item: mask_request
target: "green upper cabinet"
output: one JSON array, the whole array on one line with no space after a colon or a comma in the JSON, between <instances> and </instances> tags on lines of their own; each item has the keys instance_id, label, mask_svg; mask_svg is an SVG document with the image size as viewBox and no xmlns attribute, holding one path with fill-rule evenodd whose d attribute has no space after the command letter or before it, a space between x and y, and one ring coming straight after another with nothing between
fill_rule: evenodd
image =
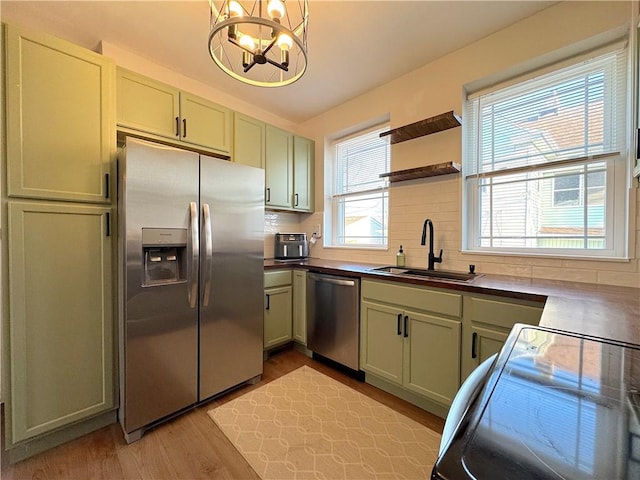
<instances>
[{"instance_id":1,"label":"green upper cabinet","mask_svg":"<svg viewBox=\"0 0 640 480\"><path fill-rule=\"evenodd\" d=\"M295 136L291 133L268 125L266 129L266 182L265 203L267 207L294 211L309 212L313 211L314 155L314 142L306 138Z\"/></svg>"},{"instance_id":2,"label":"green upper cabinet","mask_svg":"<svg viewBox=\"0 0 640 480\"><path fill-rule=\"evenodd\" d=\"M209 101L133 72L118 67L117 72L117 123L120 128L143 132L149 136L169 139L224 154L230 154L233 123L231 110Z\"/></svg>"},{"instance_id":3,"label":"green upper cabinet","mask_svg":"<svg viewBox=\"0 0 640 480\"><path fill-rule=\"evenodd\" d=\"M640 179L640 22L637 27L636 42L636 60L635 58L636 66L635 81L636 103L636 121L635 125L636 129L636 149L635 156L636 158L634 172L634 176L639 177ZM640 9L640 2L637 7Z\"/></svg>"},{"instance_id":4,"label":"green upper cabinet","mask_svg":"<svg viewBox=\"0 0 640 480\"><path fill-rule=\"evenodd\" d=\"M182 141L195 145L213 149L228 154L231 150L232 114L231 110L201 98L181 91L180 96L181 128Z\"/></svg>"},{"instance_id":5,"label":"green upper cabinet","mask_svg":"<svg viewBox=\"0 0 640 480\"><path fill-rule=\"evenodd\" d=\"M311 212L313 208L314 197L313 193L314 169L314 141L305 138L296 136L294 138L293 181L294 201L293 206L294 210L306 211Z\"/></svg>"},{"instance_id":6,"label":"green upper cabinet","mask_svg":"<svg viewBox=\"0 0 640 480\"><path fill-rule=\"evenodd\" d=\"M8 209L8 256L9 305L8 314L10 388L8 402L7 423L9 427L8 444L13 444L79 422L115 408L114 370L112 245L114 237L110 235L110 207L56 202L26 202L10 201Z\"/></svg>"},{"instance_id":7,"label":"green upper cabinet","mask_svg":"<svg viewBox=\"0 0 640 480\"><path fill-rule=\"evenodd\" d=\"M113 83L115 67L111 61L100 55L51 36L12 25L6 25L6 74L7 186L8 196L100 203L110 203L112 181L109 176L112 163L114 111Z\"/></svg>"},{"instance_id":8,"label":"green upper cabinet","mask_svg":"<svg viewBox=\"0 0 640 480\"><path fill-rule=\"evenodd\" d=\"M144 132L155 134L165 137L179 139L180 131L180 101L179 90L159 82L118 67L117 72L117 124Z\"/></svg>"},{"instance_id":9,"label":"green upper cabinet","mask_svg":"<svg viewBox=\"0 0 640 480\"><path fill-rule=\"evenodd\" d=\"M293 176L293 134L289 132L267 125L266 130L266 152L265 203L267 207L278 207L288 209L292 208L292 191L291 191Z\"/></svg>"},{"instance_id":10,"label":"green upper cabinet","mask_svg":"<svg viewBox=\"0 0 640 480\"><path fill-rule=\"evenodd\" d=\"M265 168L265 159L266 123L244 115L235 112L234 117L233 160L235 162L263 169Z\"/></svg>"}]
</instances>

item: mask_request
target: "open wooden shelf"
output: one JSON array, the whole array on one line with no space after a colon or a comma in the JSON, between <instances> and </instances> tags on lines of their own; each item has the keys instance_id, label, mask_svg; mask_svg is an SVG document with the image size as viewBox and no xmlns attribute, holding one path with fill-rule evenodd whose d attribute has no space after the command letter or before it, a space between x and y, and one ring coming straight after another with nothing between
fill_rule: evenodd
<instances>
[{"instance_id":1,"label":"open wooden shelf","mask_svg":"<svg viewBox=\"0 0 640 480\"><path fill-rule=\"evenodd\" d=\"M423 136L460 126L462 121L460 117L453 110L442 114L384 132L380 133L380 137L391 135L390 143L395 144Z\"/></svg>"},{"instance_id":2,"label":"open wooden shelf","mask_svg":"<svg viewBox=\"0 0 640 480\"><path fill-rule=\"evenodd\" d=\"M460 164L453 162L447 162L443 163L415 168L380 174L380 178L388 177L390 183L415 179L450 174L460 172Z\"/></svg>"}]
</instances>

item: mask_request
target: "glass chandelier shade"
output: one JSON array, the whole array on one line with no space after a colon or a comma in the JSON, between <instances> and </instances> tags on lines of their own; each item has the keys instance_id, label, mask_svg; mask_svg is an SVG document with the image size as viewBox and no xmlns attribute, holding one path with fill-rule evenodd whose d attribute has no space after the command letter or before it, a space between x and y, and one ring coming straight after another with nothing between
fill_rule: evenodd
<instances>
[{"instance_id":1,"label":"glass chandelier shade","mask_svg":"<svg viewBox=\"0 0 640 480\"><path fill-rule=\"evenodd\" d=\"M298 80L306 71L307 61L308 0L258 0L252 1L230 0L219 1L209 0L211 12L211 31L209 37L209 52L215 63L225 72L232 77L250 85L266 87L276 87L290 84Z\"/></svg>"}]
</instances>

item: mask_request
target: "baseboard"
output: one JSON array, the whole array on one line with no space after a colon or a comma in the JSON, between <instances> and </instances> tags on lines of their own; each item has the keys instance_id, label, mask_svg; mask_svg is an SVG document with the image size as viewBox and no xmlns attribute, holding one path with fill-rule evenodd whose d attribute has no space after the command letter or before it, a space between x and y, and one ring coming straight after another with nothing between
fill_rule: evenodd
<instances>
[{"instance_id":1,"label":"baseboard","mask_svg":"<svg viewBox=\"0 0 640 480\"><path fill-rule=\"evenodd\" d=\"M441 418L445 419L448 413L449 408L438 403L427 399L419 395L415 394L387 381L369 373L365 373L365 382L370 384L425 410Z\"/></svg>"},{"instance_id":2,"label":"baseboard","mask_svg":"<svg viewBox=\"0 0 640 480\"><path fill-rule=\"evenodd\" d=\"M56 431L15 445L7 448L6 453L10 464L16 463L32 456L50 449L80 437L104 427L117 422L117 414L115 409L87 420Z\"/></svg>"}]
</instances>

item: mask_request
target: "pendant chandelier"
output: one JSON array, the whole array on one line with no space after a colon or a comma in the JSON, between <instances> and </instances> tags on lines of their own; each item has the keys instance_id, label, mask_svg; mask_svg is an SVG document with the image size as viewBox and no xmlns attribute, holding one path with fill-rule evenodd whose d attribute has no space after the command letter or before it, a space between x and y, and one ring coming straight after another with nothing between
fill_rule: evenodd
<instances>
[{"instance_id":1,"label":"pendant chandelier","mask_svg":"<svg viewBox=\"0 0 640 480\"><path fill-rule=\"evenodd\" d=\"M245 83L256 86L273 87L288 85L298 80L305 72L307 65L308 0L259 0L251 1L229 0L219 1L209 0L211 12L211 31L209 37L209 52L215 63L230 76Z\"/></svg>"}]
</instances>

